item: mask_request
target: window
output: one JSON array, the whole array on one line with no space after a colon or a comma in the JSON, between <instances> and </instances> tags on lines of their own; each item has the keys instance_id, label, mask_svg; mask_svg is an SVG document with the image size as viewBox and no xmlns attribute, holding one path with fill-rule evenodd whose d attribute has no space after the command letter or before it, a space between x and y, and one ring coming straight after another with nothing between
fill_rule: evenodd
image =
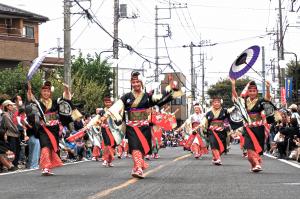
<instances>
[{"instance_id":1,"label":"window","mask_svg":"<svg viewBox=\"0 0 300 199\"><path fill-rule=\"evenodd\" d=\"M24 30L24 35L25 37L33 39L34 37L34 27L30 26L25 26L23 32Z\"/></svg>"}]
</instances>

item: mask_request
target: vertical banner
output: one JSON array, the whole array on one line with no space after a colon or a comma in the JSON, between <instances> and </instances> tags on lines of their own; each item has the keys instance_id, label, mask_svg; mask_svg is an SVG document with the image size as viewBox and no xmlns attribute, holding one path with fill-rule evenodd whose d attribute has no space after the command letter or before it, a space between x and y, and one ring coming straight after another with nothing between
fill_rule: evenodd
<instances>
[{"instance_id":1,"label":"vertical banner","mask_svg":"<svg viewBox=\"0 0 300 199\"><path fill-rule=\"evenodd\" d=\"M286 92L284 87L281 87L281 103L282 105L286 105Z\"/></svg>"},{"instance_id":2,"label":"vertical banner","mask_svg":"<svg viewBox=\"0 0 300 199\"><path fill-rule=\"evenodd\" d=\"M293 92L293 77L287 77L286 80L285 84L286 94L286 100L292 100L293 94L292 96Z\"/></svg>"}]
</instances>

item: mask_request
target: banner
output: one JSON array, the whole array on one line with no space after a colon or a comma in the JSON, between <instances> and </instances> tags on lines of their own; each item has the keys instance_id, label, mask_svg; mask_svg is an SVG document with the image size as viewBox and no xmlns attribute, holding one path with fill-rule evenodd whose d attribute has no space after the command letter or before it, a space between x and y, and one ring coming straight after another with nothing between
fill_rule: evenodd
<instances>
[{"instance_id":1,"label":"banner","mask_svg":"<svg viewBox=\"0 0 300 199\"><path fill-rule=\"evenodd\" d=\"M293 94L293 77L287 77L285 81L286 96L286 100L292 100Z\"/></svg>"},{"instance_id":2,"label":"banner","mask_svg":"<svg viewBox=\"0 0 300 199\"><path fill-rule=\"evenodd\" d=\"M281 87L281 103L282 105L286 105L286 92L284 87Z\"/></svg>"}]
</instances>

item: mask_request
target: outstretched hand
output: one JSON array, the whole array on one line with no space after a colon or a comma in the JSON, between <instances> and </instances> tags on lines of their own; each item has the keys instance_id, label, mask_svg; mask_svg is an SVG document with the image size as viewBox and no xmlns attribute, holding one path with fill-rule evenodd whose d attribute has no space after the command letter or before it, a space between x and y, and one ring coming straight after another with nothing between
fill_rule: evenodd
<instances>
[{"instance_id":1,"label":"outstretched hand","mask_svg":"<svg viewBox=\"0 0 300 199\"><path fill-rule=\"evenodd\" d=\"M27 87L28 91L31 91L32 89L30 81L27 82Z\"/></svg>"},{"instance_id":2,"label":"outstretched hand","mask_svg":"<svg viewBox=\"0 0 300 199\"><path fill-rule=\"evenodd\" d=\"M234 85L235 85L236 81L235 79L230 78L231 84Z\"/></svg>"},{"instance_id":3,"label":"outstretched hand","mask_svg":"<svg viewBox=\"0 0 300 199\"><path fill-rule=\"evenodd\" d=\"M64 87L64 88L69 89L69 85L65 83L62 83Z\"/></svg>"},{"instance_id":4,"label":"outstretched hand","mask_svg":"<svg viewBox=\"0 0 300 199\"><path fill-rule=\"evenodd\" d=\"M269 89L271 84L270 85L270 81L266 81L266 88Z\"/></svg>"}]
</instances>

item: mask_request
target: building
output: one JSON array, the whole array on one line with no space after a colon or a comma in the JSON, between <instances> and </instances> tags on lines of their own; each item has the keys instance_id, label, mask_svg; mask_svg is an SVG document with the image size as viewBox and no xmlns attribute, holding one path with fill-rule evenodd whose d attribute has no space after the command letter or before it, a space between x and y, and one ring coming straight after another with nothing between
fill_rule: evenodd
<instances>
[{"instance_id":1,"label":"building","mask_svg":"<svg viewBox=\"0 0 300 199\"><path fill-rule=\"evenodd\" d=\"M187 99L186 95L184 95L179 98L174 99L169 105L170 105L170 109L169 111L173 113L176 109L180 109L179 110L176 114L176 118L178 126L182 124L187 118L187 112L188 108ZM161 88L163 91L168 84L169 86L169 77L171 76L173 79L174 80L178 82L179 86L179 88L187 86L186 85L186 78L184 74L180 72L175 72L177 73L165 73L165 77L161 84Z\"/></svg>"},{"instance_id":2,"label":"building","mask_svg":"<svg viewBox=\"0 0 300 199\"><path fill-rule=\"evenodd\" d=\"M37 14L13 7L5 5L0 3L0 64L0 68L16 67L19 63L28 64L38 56L39 38L39 25L49 20L47 17L43 16Z\"/></svg>"}]
</instances>

